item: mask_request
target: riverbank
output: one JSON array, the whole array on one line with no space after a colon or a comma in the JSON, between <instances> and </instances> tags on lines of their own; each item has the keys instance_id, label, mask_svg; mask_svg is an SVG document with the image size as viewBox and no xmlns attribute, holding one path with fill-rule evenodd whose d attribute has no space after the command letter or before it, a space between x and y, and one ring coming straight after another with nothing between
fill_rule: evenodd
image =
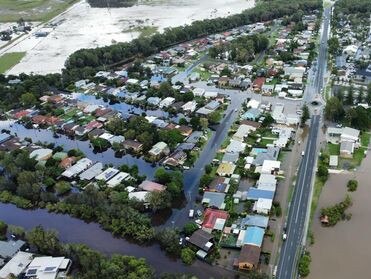
<instances>
[{"instance_id":1,"label":"riverbank","mask_svg":"<svg viewBox=\"0 0 371 279\"><path fill-rule=\"evenodd\" d=\"M369 256L371 252L371 244L368 240L371 233L371 227L369 224L369 213L371 209L371 196L369 190L369 172L371 168L371 157L367 156L363 161L361 166L354 172L349 172L338 174L331 174L329 179L323 189L319 201L317 209L314 215L313 224L313 230L315 242L309 249L312 256L309 279L326 278L348 279L353 277L358 278L365 278L365 274L369 274ZM352 214L352 218L348 221L342 221L333 227L322 227L319 221L319 216L321 208L330 206L341 201L348 192L346 185L349 179L357 179L359 184L357 191L350 194L353 201L353 206L347 211ZM347 258L346 264L340 264L347 254L352 256Z\"/></svg>"},{"instance_id":2,"label":"riverbank","mask_svg":"<svg viewBox=\"0 0 371 279\"><path fill-rule=\"evenodd\" d=\"M151 266L155 267L157 273L170 272L175 272L190 273L200 278L211 278L209 277L220 278L224 276L227 278L233 278L233 272L222 269L216 266L212 266L200 261L196 261L192 266L186 266L179 260L174 260L166 256L165 252L161 251L158 245L146 246L140 246L120 238L113 237L110 232L104 231L97 223L89 223L61 214L50 213L43 209L29 210L20 209L13 205L0 203L0 220L12 225L21 226L28 230L40 225L47 229L52 229L57 231L60 239L63 243L83 243L96 250L108 255L116 253L128 255L146 259Z\"/></svg>"}]
</instances>

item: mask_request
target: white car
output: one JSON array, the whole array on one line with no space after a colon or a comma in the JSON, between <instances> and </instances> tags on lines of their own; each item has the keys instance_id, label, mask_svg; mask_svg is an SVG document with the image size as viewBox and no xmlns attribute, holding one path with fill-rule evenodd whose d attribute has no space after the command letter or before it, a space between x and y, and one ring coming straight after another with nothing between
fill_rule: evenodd
<instances>
[{"instance_id":1,"label":"white car","mask_svg":"<svg viewBox=\"0 0 371 279\"><path fill-rule=\"evenodd\" d=\"M282 234L282 239L285 241L287 238L287 234L285 233Z\"/></svg>"},{"instance_id":2,"label":"white car","mask_svg":"<svg viewBox=\"0 0 371 279\"><path fill-rule=\"evenodd\" d=\"M194 209L190 209L189 212L189 218L193 218L194 216Z\"/></svg>"},{"instance_id":3,"label":"white car","mask_svg":"<svg viewBox=\"0 0 371 279\"><path fill-rule=\"evenodd\" d=\"M305 152L303 150L301 153L301 156L304 156L305 154Z\"/></svg>"}]
</instances>

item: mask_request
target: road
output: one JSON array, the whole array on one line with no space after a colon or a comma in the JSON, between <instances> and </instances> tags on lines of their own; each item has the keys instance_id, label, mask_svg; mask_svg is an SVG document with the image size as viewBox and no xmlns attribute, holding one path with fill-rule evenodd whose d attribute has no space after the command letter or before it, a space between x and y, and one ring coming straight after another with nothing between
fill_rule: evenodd
<instances>
[{"instance_id":1,"label":"road","mask_svg":"<svg viewBox=\"0 0 371 279\"><path fill-rule=\"evenodd\" d=\"M298 174L293 197L290 205L286 229L287 239L282 246L277 271L277 278L282 279L296 278L297 264L298 257L301 250L303 238L305 237L307 220L309 212L308 208L312 187L312 182L314 174L318 147L318 134L320 127L321 111L323 107L318 107L312 110L312 115L309 133L304 155L299 168ZM320 94L322 88L324 83L324 75L326 71L327 57L327 45L331 8L324 9L322 32L317 65L317 70L309 77L314 79L308 83L309 89L304 99L308 102L314 98L316 94Z\"/></svg>"}]
</instances>

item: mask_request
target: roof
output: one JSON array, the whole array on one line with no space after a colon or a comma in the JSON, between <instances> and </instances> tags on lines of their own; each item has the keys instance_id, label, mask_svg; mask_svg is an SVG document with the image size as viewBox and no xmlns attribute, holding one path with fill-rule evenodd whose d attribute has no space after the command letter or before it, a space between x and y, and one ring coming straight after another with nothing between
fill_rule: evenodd
<instances>
[{"instance_id":1,"label":"roof","mask_svg":"<svg viewBox=\"0 0 371 279\"><path fill-rule=\"evenodd\" d=\"M52 152L53 152L51 149L43 148L39 149L37 149L31 152L29 156L31 157L29 158L35 157L36 161L43 160L47 159L52 156Z\"/></svg>"},{"instance_id":2,"label":"roof","mask_svg":"<svg viewBox=\"0 0 371 279\"><path fill-rule=\"evenodd\" d=\"M80 174L79 178L82 180L91 180L96 176L102 172L103 168L103 164L100 162L98 162Z\"/></svg>"},{"instance_id":3,"label":"roof","mask_svg":"<svg viewBox=\"0 0 371 279\"><path fill-rule=\"evenodd\" d=\"M261 250L261 248L254 245L243 245L241 249L241 251L238 260L239 263L248 263L254 266L258 266Z\"/></svg>"},{"instance_id":4,"label":"roof","mask_svg":"<svg viewBox=\"0 0 371 279\"><path fill-rule=\"evenodd\" d=\"M275 176L270 174L261 174L258 181L256 185L258 189L265 190L275 191L277 182Z\"/></svg>"},{"instance_id":5,"label":"roof","mask_svg":"<svg viewBox=\"0 0 371 279\"><path fill-rule=\"evenodd\" d=\"M5 266L0 269L0 278L6 278L11 274L15 274L13 275L17 276L31 263L33 256L33 254L24 252L23 251L19 251Z\"/></svg>"},{"instance_id":6,"label":"roof","mask_svg":"<svg viewBox=\"0 0 371 279\"><path fill-rule=\"evenodd\" d=\"M207 229L216 229L221 230L224 226L225 221L227 220L229 216L227 212L226 211L207 208L204 213L203 227Z\"/></svg>"},{"instance_id":7,"label":"roof","mask_svg":"<svg viewBox=\"0 0 371 279\"><path fill-rule=\"evenodd\" d=\"M151 149L150 151L149 149L149 153L153 155L157 155L161 153L167 148L168 148L168 145L164 142L159 142L155 144Z\"/></svg>"},{"instance_id":8,"label":"roof","mask_svg":"<svg viewBox=\"0 0 371 279\"><path fill-rule=\"evenodd\" d=\"M255 202L254 206L254 210L258 211L256 212L260 212L269 211L271 209L272 205L272 199L268 199L260 198Z\"/></svg>"},{"instance_id":9,"label":"roof","mask_svg":"<svg viewBox=\"0 0 371 279\"><path fill-rule=\"evenodd\" d=\"M212 243L209 241L213 239L213 235L201 229L196 230L189 239L188 242L205 251L209 251L212 246Z\"/></svg>"},{"instance_id":10,"label":"roof","mask_svg":"<svg viewBox=\"0 0 371 279\"><path fill-rule=\"evenodd\" d=\"M144 191L139 191L137 192L130 192L128 195L129 199L136 199L143 202L144 201L146 200L147 194L150 192Z\"/></svg>"},{"instance_id":11,"label":"roof","mask_svg":"<svg viewBox=\"0 0 371 279\"><path fill-rule=\"evenodd\" d=\"M329 166L337 167L338 165L338 156L336 155L330 155L329 162Z\"/></svg>"},{"instance_id":12,"label":"roof","mask_svg":"<svg viewBox=\"0 0 371 279\"><path fill-rule=\"evenodd\" d=\"M59 271L59 269L67 269L67 268L71 261L69 259L62 257L58 257L44 256L42 257L35 257L34 259L29 265L26 271L26 276L29 277L34 276L39 279L52 279L56 278Z\"/></svg>"},{"instance_id":13,"label":"roof","mask_svg":"<svg viewBox=\"0 0 371 279\"><path fill-rule=\"evenodd\" d=\"M224 193L212 192L204 192L202 203L207 203L209 207L215 207L219 209L224 209L225 207L224 198L225 200L225 195Z\"/></svg>"},{"instance_id":14,"label":"roof","mask_svg":"<svg viewBox=\"0 0 371 279\"><path fill-rule=\"evenodd\" d=\"M64 171L61 175L66 177L69 178L70 178L80 173L86 169L90 166L91 166L93 162L90 159L86 158L82 158L74 165Z\"/></svg>"},{"instance_id":15,"label":"roof","mask_svg":"<svg viewBox=\"0 0 371 279\"><path fill-rule=\"evenodd\" d=\"M25 242L21 240L16 240L18 241L0 241L0 257L5 259L13 257L20 249L25 243Z\"/></svg>"},{"instance_id":16,"label":"roof","mask_svg":"<svg viewBox=\"0 0 371 279\"><path fill-rule=\"evenodd\" d=\"M274 191L264 190L259 189L252 187L251 186L247 193L247 199L250 200L257 200L260 198L266 199L270 199L272 200L274 196Z\"/></svg>"},{"instance_id":17,"label":"roof","mask_svg":"<svg viewBox=\"0 0 371 279\"><path fill-rule=\"evenodd\" d=\"M258 166L263 164L265 160L273 160L273 161L277 160L280 150L280 148L278 147L268 147L267 149L262 152L259 152L253 162L253 164Z\"/></svg>"},{"instance_id":18,"label":"roof","mask_svg":"<svg viewBox=\"0 0 371 279\"><path fill-rule=\"evenodd\" d=\"M248 226L254 226L263 228L267 228L269 219L269 217L260 215L247 215L246 217L241 220L241 227Z\"/></svg>"},{"instance_id":19,"label":"roof","mask_svg":"<svg viewBox=\"0 0 371 279\"><path fill-rule=\"evenodd\" d=\"M226 151L226 152L237 153L243 152L245 150L246 144L242 142L235 140L231 140L229 145L227 146Z\"/></svg>"},{"instance_id":20,"label":"roof","mask_svg":"<svg viewBox=\"0 0 371 279\"><path fill-rule=\"evenodd\" d=\"M107 169L95 177L96 180L100 180L107 181L109 180L116 175L119 171L118 169L112 168L111 167Z\"/></svg>"},{"instance_id":21,"label":"roof","mask_svg":"<svg viewBox=\"0 0 371 279\"><path fill-rule=\"evenodd\" d=\"M341 134L341 137L351 137L357 139L358 139L360 132L359 130L348 127L344 127Z\"/></svg>"},{"instance_id":22,"label":"roof","mask_svg":"<svg viewBox=\"0 0 371 279\"><path fill-rule=\"evenodd\" d=\"M247 244L254 245L260 247L261 247L263 240L265 232L266 231L262 228L256 227L248 227L246 230L245 235L243 240L243 244Z\"/></svg>"},{"instance_id":23,"label":"roof","mask_svg":"<svg viewBox=\"0 0 371 279\"><path fill-rule=\"evenodd\" d=\"M129 173L124 172L120 172L108 181L107 184L110 187L114 187L120 184L123 180L127 180L130 176Z\"/></svg>"},{"instance_id":24,"label":"roof","mask_svg":"<svg viewBox=\"0 0 371 279\"><path fill-rule=\"evenodd\" d=\"M257 118L261 115L261 111L259 109L253 108L251 108L243 114L242 118L247 119L253 120Z\"/></svg>"},{"instance_id":25,"label":"roof","mask_svg":"<svg viewBox=\"0 0 371 279\"><path fill-rule=\"evenodd\" d=\"M270 172L276 169L280 169L280 165L281 163L280 161L266 160L263 163L261 172L264 173L272 173Z\"/></svg>"},{"instance_id":26,"label":"roof","mask_svg":"<svg viewBox=\"0 0 371 279\"><path fill-rule=\"evenodd\" d=\"M340 148L340 152L344 152L344 151L349 153L353 153L354 149L354 143L349 141L341 141Z\"/></svg>"},{"instance_id":27,"label":"roof","mask_svg":"<svg viewBox=\"0 0 371 279\"><path fill-rule=\"evenodd\" d=\"M228 176L232 175L236 167L237 166L231 163L221 163L218 168L216 172L218 175L223 176Z\"/></svg>"},{"instance_id":28,"label":"roof","mask_svg":"<svg viewBox=\"0 0 371 279\"><path fill-rule=\"evenodd\" d=\"M229 187L229 178L219 177L215 177L212 181L208 186L208 191L221 192L227 192Z\"/></svg>"},{"instance_id":29,"label":"roof","mask_svg":"<svg viewBox=\"0 0 371 279\"><path fill-rule=\"evenodd\" d=\"M164 191L166 188L167 187L163 185L158 183L147 180L145 180L137 187L146 191L152 192L153 191Z\"/></svg>"},{"instance_id":30,"label":"roof","mask_svg":"<svg viewBox=\"0 0 371 279\"><path fill-rule=\"evenodd\" d=\"M238 153L234 153L226 152L223 157L222 160L222 162L234 163L238 161L239 157L239 154Z\"/></svg>"}]
</instances>

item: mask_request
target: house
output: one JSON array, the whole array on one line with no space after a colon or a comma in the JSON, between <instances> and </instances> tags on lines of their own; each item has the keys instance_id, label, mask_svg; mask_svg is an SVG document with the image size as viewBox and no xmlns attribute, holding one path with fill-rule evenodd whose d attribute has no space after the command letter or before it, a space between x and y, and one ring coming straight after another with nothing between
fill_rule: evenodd
<instances>
[{"instance_id":1,"label":"house","mask_svg":"<svg viewBox=\"0 0 371 279\"><path fill-rule=\"evenodd\" d=\"M93 165L84 171L79 175L80 180L85 180L89 181L91 180L101 173L102 173L103 168L103 164L101 162L97 162L97 163Z\"/></svg>"},{"instance_id":2,"label":"house","mask_svg":"<svg viewBox=\"0 0 371 279\"><path fill-rule=\"evenodd\" d=\"M270 211L272 206L272 199L268 199L260 198L254 203L253 210L255 211L259 214L269 214Z\"/></svg>"},{"instance_id":3,"label":"house","mask_svg":"<svg viewBox=\"0 0 371 279\"><path fill-rule=\"evenodd\" d=\"M191 127L183 125L176 125L175 129L179 131L183 136L187 137L191 135L193 130L192 129Z\"/></svg>"},{"instance_id":4,"label":"house","mask_svg":"<svg viewBox=\"0 0 371 279\"><path fill-rule=\"evenodd\" d=\"M154 106L158 106L161 101L162 100L158 97L150 97L147 99L147 103Z\"/></svg>"},{"instance_id":5,"label":"house","mask_svg":"<svg viewBox=\"0 0 371 279\"><path fill-rule=\"evenodd\" d=\"M258 109L254 108L250 108L249 110L245 112L242 116L242 120L243 119L254 121L259 118L260 114L261 116L261 111Z\"/></svg>"},{"instance_id":6,"label":"house","mask_svg":"<svg viewBox=\"0 0 371 279\"><path fill-rule=\"evenodd\" d=\"M204 134L200 131L195 131L190 135L189 136L186 140L187 143L192 143L197 144L203 135Z\"/></svg>"},{"instance_id":7,"label":"house","mask_svg":"<svg viewBox=\"0 0 371 279\"><path fill-rule=\"evenodd\" d=\"M181 150L177 150L174 152L167 158L165 160L163 163L165 165L167 165L175 167L184 164L187 158L187 154L183 151Z\"/></svg>"},{"instance_id":8,"label":"house","mask_svg":"<svg viewBox=\"0 0 371 279\"><path fill-rule=\"evenodd\" d=\"M21 240L15 240L17 241L10 240L12 241L0 241L0 258L5 259L9 259L11 258L18 253L25 244L25 242Z\"/></svg>"},{"instance_id":9,"label":"house","mask_svg":"<svg viewBox=\"0 0 371 279\"><path fill-rule=\"evenodd\" d=\"M259 77L257 78L253 81L253 82L252 86L254 91L259 92L262 90L262 86L264 85L266 78L264 77Z\"/></svg>"},{"instance_id":10,"label":"house","mask_svg":"<svg viewBox=\"0 0 371 279\"><path fill-rule=\"evenodd\" d=\"M326 141L331 143L336 144L340 142L340 138L343 130L343 128L329 127L326 132Z\"/></svg>"},{"instance_id":11,"label":"house","mask_svg":"<svg viewBox=\"0 0 371 279\"><path fill-rule=\"evenodd\" d=\"M221 177L217 177L212 180L212 181L207 187L206 191L223 193L227 193L229 189L229 184L230 180L229 178Z\"/></svg>"},{"instance_id":12,"label":"house","mask_svg":"<svg viewBox=\"0 0 371 279\"><path fill-rule=\"evenodd\" d=\"M214 111L220 107L220 103L218 101L214 100L212 101L210 101L207 105L206 103L205 108L210 110Z\"/></svg>"},{"instance_id":13,"label":"house","mask_svg":"<svg viewBox=\"0 0 371 279\"><path fill-rule=\"evenodd\" d=\"M76 162L77 158L73 156L71 157L67 157L61 160L61 162L59 164L60 167L64 169L66 169L70 167Z\"/></svg>"},{"instance_id":14,"label":"house","mask_svg":"<svg viewBox=\"0 0 371 279\"><path fill-rule=\"evenodd\" d=\"M344 141L354 142L352 143L358 144L359 142L359 138L360 132L359 130L348 127L344 127L340 136L340 140L343 142Z\"/></svg>"},{"instance_id":15,"label":"house","mask_svg":"<svg viewBox=\"0 0 371 279\"><path fill-rule=\"evenodd\" d=\"M43 257L35 257L32 261L28 266L25 272L25 278L46 279L67 278L68 273L73 262L67 258L63 257L41 256Z\"/></svg>"},{"instance_id":16,"label":"house","mask_svg":"<svg viewBox=\"0 0 371 279\"><path fill-rule=\"evenodd\" d=\"M168 107L175 102L175 98L172 97L168 97L164 99L159 103L159 107L162 108Z\"/></svg>"},{"instance_id":17,"label":"house","mask_svg":"<svg viewBox=\"0 0 371 279\"><path fill-rule=\"evenodd\" d=\"M371 65L370 63L366 69L358 69L355 74L355 79L358 80L363 83L367 85L368 84L371 82Z\"/></svg>"},{"instance_id":18,"label":"house","mask_svg":"<svg viewBox=\"0 0 371 279\"><path fill-rule=\"evenodd\" d=\"M145 202L147 199L147 195L148 197L149 192L145 191L139 191L135 192L129 192L128 197L131 200L136 200L141 202Z\"/></svg>"},{"instance_id":19,"label":"house","mask_svg":"<svg viewBox=\"0 0 371 279\"><path fill-rule=\"evenodd\" d=\"M99 181L103 181L105 182L109 180L117 174L119 173L119 170L114 168L110 168L112 167L108 168L101 173L96 176L95 175L95 179Z\"/></svg>"},{"instance_id":20,"label":"house","mask_svg":"<svg viewBox=\"0 0 371 279\"><path fill-rule=\"evenodd\" d=\"M261 174L276 174L280 171L280 167L281 163L280 161L270 160L265 160L261 168Z\"/></svg>"},{"instance_id":21,"label":"house","mask_svg":"<svg viewBox=\"0 0 371 279\"><path fill-rule=\"evenodd\" d=\"M155 158L157 158L161 156L162 155L168 155L170 152L170 150L168 146L165 142L159 142L155 144L148 153L149 153L149 155Z\"/></svg>"},{"instance_id":22,"label":"house","mask_svg":"<svg viewBox=\"0 0 371 279\"><path fill-rule=\"evenodd\" d=\"M194 96L198 97L202 97L205 93L205 89L201 88L194 88L193 91Z\"/></svg>"},{"instance_id":23,"label":"house","mask_svg":"<svg viewBox=\"0 0 371 279\"><path fill-rule=\"evenodd\" d=\"M229 82L229 78L227 76L223 76L219 78L218 80L218 84L220 87L224 87L227 86Z\"/></svg>"},{"instance_id":24,"label":"house","mask_svg":"<svg viewBox=\"0 0 371 279\"><path fill-rule=\"evenodd\" d=\"M225 197L225 193L211 192L204 192L203 198L201 203L203 204L207 204L208 207L220 209L224 209L225 207L225 201L224 203Z\"/></svg>"},{"instance_id":25,"label":"house","mask_svg":"<svg viewBox=\"0 0 371 279\"><path fill-rule=\"evenodd\" d=\"M280 150L280 148L278 147L271 147L271 146L269 147L263 151L258 153L252 164L256 166L262 166L265 160L277 160Z\"/></svg>"},{"instance_id":26,"label":"house","mask_svg":"<svg viewBox=\"0 0 371 279\"><path fill-rule=\"evenodd\" d=\"M244 245L253 245L257 247L261 247L262 245L265 232L266 231L262 228L258 227L247 227L247 229L245 230L241 230L238 236L238 238L236 244L237 247L240 247Z\"/></svg>"},{"instance_id":27,"label":"house","mask_svg":"<svg viewBox=\"0 0 371 279\"><path fill-rule=\"evenodd\" d=\"M277 103L274 108L272 113L272 117L277 123L281 124L285 124L286 120L286 117L284 113L283 114L284 108L284 104L281 103Z\"/></svg>"},{"instance_id":28,"label":"house","mask_svg":"<svg viewBox=\"0 0 371 279\"><path fill-rule=\"evenodd\" d=\"M246 199L249 200L255 200L255 201L261 198L266 199L273 199L275 192L273 191L259 189L252 187L251 186L247 192L247 194Z\"/></svg>"},{"instance_id":29,"label":"house","mask_svg":"<svg viewBox=\"0 0 371 279\"><path fill-rule=\"evenodd\" d=\"M210 233L212 232L210 231L217 230L222 231L224 227L225 223L229 216L229 215L226 211L208 208L207 208L204 213L204 218L202 226L202 229Z\"/></svg>"},{"instance_id":30,"label":"house","mask_svg":"<svg viewBox=\"0 0 371 279\"><path fill-rule=\"evenodd\" d=\"M232 139L227 147L225 151L231 153L240 153L244 151L246 146L246 143L245 143L235 140Z\"/></svg>"},{"instance_id":31,"label":"house","mask_svg":"<svg viewBox=\"0 0 371 279\"><path fill-rule=\"evenodd\" d=\"M241 270L252 270L257 269L259 262L261 250L261 248L254 245L248 245L248 244L242 246L240 254L238 258L238 269Z\"/></svg>"},{"instance_id":32,"label":"house","mask_svg":"<svg viewBox=\"0 0 371 279\"><path fill-rule=\"evenodd\" d=\"M156 191L160 191L160 192L165 190L166 188L167 187L163 185L158 183L147 180L145 180L137 187L140 189L141 189L145 191L151 192Z\"/></svg>"},{"instance_id":33,"label":"house","mask_svg":"<svg viewBox=\"0 0 371 279\"><path fill-rule=\"evenodd\" d=\"M257 129L254 127L250 126L243 124L239 126L236 132L232 137L232 139L238 141L243 142L248 135L251 131L255 131Z\"/></svg>"},{"instance_id":34,"label":"house","mask_svg":"<svg viewBox=\"0 0 371 279\"><path fill-rule=\"evenodd\" d=\"M123 147L127 150L131 150L135 152L140 152L142 150L143 144L139 142L134 140L126 139L126 140L122 142Z\"/></svg>"},{"instance_id":35,"label":"house","mask_svg":"<svg viewBox=\"0 0 371 279\"><path fill-rule=\"evenodd\" d=\"M189 112L191 113L195 111L196 109L197 104L196 101L190 101L186 103L181 107L184 112Z\"/></svg>"},{"instance_id":36,"label":"house","mask_svg":"<svg viewBox=\"0 0 371 279\"><path fill-rule=\"evenodd\" d=\"M211 234L201 229L197 229L187 240L188 242L197 248L202 250L206 252L207 253L212 249L213 245L212 241L213 241L214 236Z\"/></svg>"},{"instance_id":37,"label":"house","mask_svg":"<svg viewBox=\"0 0 371 279\"><path fill-rule=\"evenodd\" d=\"M53 150L45 148L39 148L41 149L37 149L31 152L29 155L30 158L33 158L38 161L45 161L52 157L53 153Z\"/></svg>"},{"instance_id":38,"label":"house","mask_svg":"<svg viewBox=\"0 0 371 279\"><path fill-rule=\"evenodd\" d=\"M216 98L218 96L218 92L212 91L207 91L204 93L204 97L207 99Z\"/></svg>"},{"instance_id":39,"label":"house","mask_svg":"<svg viewBox=\"0 0 371 279\"><path fill-rule=\"evenodd\" d=\"M222 163L236 163L238 161L239 157L239 153L235 153L225 152L222 159Z\"/></svg>"},{"instance_id":40,"label":"house","mask_svg":"<svg viewBox=\"0 0 371 279\"><path fill-rule=\"evenodd\" d=\"M236 165L232 163L221 163L218 168L216 172L219 176L225 176L229 177L233 174L236 167Z\"/></svg>"},{"instance_id":41,"label":"house","mask_svg":"<svg viewBox=\"0 0 371 279\"><path fill-rule=\"evenodd\" d=\"M5 133L0 133L0 144L1 144L7 141L12 138L12 135Z\"/></svg>"},{"instance_id":42,"label":"house","mask_svg":"<svg viewBox=\"0 0 371 279\"><path fill-rule=\"evenodd\" d=\"M247 216L243 218L240 222L240 227L243 229L250 226L254 226L266 229L268 227L269 217L260 215L247 215Z\"/></svg>"},{"instance_id":43,"label":"house","mask_svg":"<svg viewBox=\"0 0 371 279\"><path fill-rule=\"evenodd\" d=\"M33 254L21 251L20 251L12 257L0 270L0 278L12 278L11 275L18 277L25 269L31 262L33 258Z\"/></svg>"},{"instance_id":44,"label":"house","mask_svg":"<svg viewBox=\"0 0 371 279\"><path fill-rule=\"evenodd\" d=\"M107 186L113 188L111 187L115 187L121 183L122 181L127 180L130 178L130 174L125 172L120 172L112 178L107 182Z\"/></svg>"},{"instance_id":45,"label":"house","mask_svg":"<svg viewBox=\"0 0 371 279\"><path fill-rule=\"evenodd\" d=\"M61 175L67 178L72 178L74 177L91 166L93 163L90 159L86 158L82 158L74 165L65 170Z\"/></svg>"},{"instance_id":46,"label":"house","mask_svg":"<svg viewBox=\"0 0 371 279\"><path fill-rule=\"evenodd\" d=\"M277 183L276 178L274 175L268 174L261 174L256 184L257 189L266 190L272 191L275 192Z\"/></svg>"}]
</instances>

